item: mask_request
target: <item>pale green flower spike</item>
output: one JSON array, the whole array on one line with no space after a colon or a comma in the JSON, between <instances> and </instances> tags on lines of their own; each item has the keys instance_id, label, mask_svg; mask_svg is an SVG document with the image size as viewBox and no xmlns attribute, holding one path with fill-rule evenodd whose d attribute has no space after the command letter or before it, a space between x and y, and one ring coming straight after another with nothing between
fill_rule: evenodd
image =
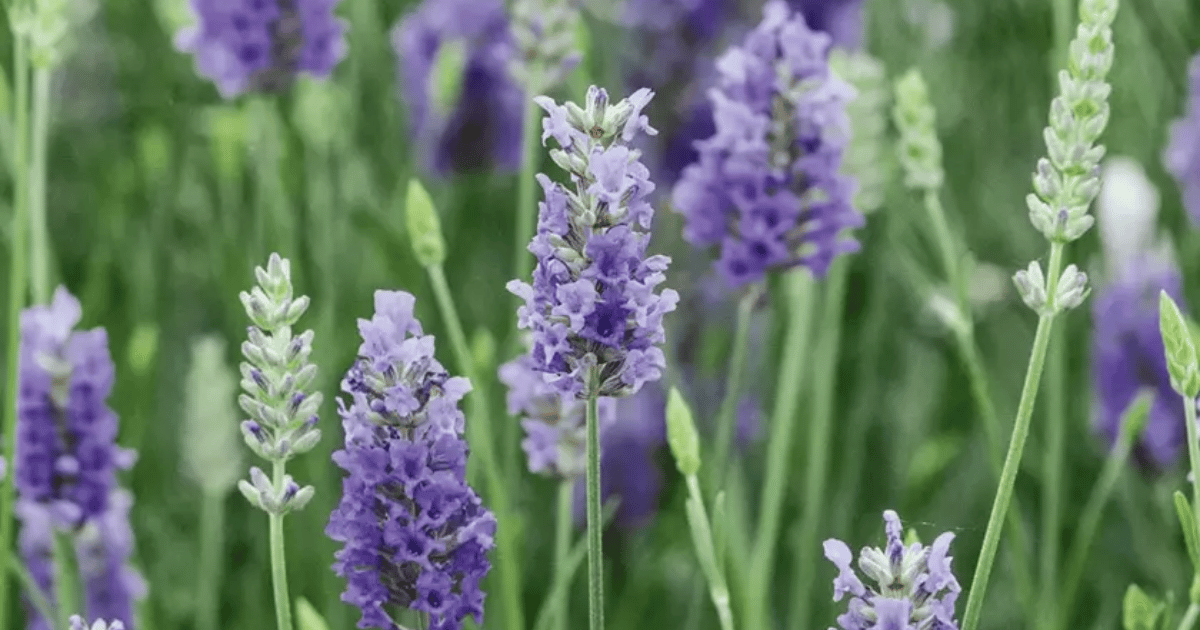
<instances>
[{"instance_id":1,"label":"pale green flower spike","mask_svg":"<svg viewBox=\"0 0 1200 630\"><path fill-rule=\"evenodd\" d=\"M1159 621L1166 611L1166 606L1164 602L1154 599L1136 585L1130 584L1123 599L1123 630L1157 630L1159 626Z\"/></svg>"},{"instance_id":2,"label":"pale green flower spike","mask_svg":"<svg viewBox=\"0 0 1200 630\"><path fill-rule=\"evenodd\" d=\"M843 170L855 178L859 186L854 198L854 207L864 214L870 214L882 206L893 168L893 163L887 147L887 111L891 98L884 67L880 61L864 52L849 52L839 48L832 51L830 61L833 71L855 88L857 95L847 108L851 132L850 139L844 155Z\"/></svg>"},{"instance_id":3,"label":"pale green flower spike","mask_svg":"<svg viewBox=\"0 0 1200 630\"><path fill-rule=\"evenodd\" d=\"M1188 399L1195 399L1200 393L1200 365L1195 347L1187 324L1177 305L1165 291L1160 291L1159 301L1160 309L1160 329L1165 348L1167 365L1172 386L1176 392Z\"/></svg>"},{"instance_id":4,"label":"pale green flower spike","mask_svg":"<svg viewBox=\"0 0 1200 630\"><path fill-rule=\"evenodd\" d=\"M10 18L14 35L28 37L31 65L36 69L48 68L58 64L64 55L71 23L70 3L66 0L29 0L11 9Z\"/></svg>"},{"instance_id":5,"label":"pale green flower spike","mask_svg":"<svg viewBox=\"0 0 1200 630\"><path fill-rule=\"evenodd\" d=\"M685 476L693 476L697 474L701 464L698 436L690 409L676 388L672 388L669 394L666 408L668 443L680 473Z\"/></svg>"},{"instance_id":6,"label":"pale green flower spike","mask_svg":"<svg viewBox=\"0 0 1200 630\"><path fill-rule=\"evenodd\" d=\"M414 178L409 181L407 190L405 211L408 231L415 257L424 268L442 264L446 256L446 245L441 230L436 208L430 196L420 181Z\"/></svg>"},{"instance_id":7,"label":"pale green flower spike","mask_svg":"<svg viewBox=\"0 0 1200 630\"><path fill-rule=\"evenodd\" d=\"M511 15L512 32L519 52L509 70L518 84L524 87L528 95L542 94L562 82L579 61L582 53L578 47L586 41L580 37L581 18L573 3L565 0L515 0L512 5Z\"/></svg>"},{"instance_id":8,"label":"pale green flower spike","mask_svg":"<svg viewBox=\"0 0 1200 630\"><path fill-rule=\"evenodd\" d=\"M944 172L942 166L942 147L936 133L936 113L930 101L927 85L919 72L913 68L896 81L895 89L896 101L893 111L893 119L900 135L897 150L899 161L904 170L906 187L922 191L937 190L943 186Z\"/></svg>"},{"instance_id":9,"label":"pale green flower spike","mask_svg":"<svg viewBox=\"0 0 1200 630\"><path fill-rule=\"evenodd\" d=\"M237 379L225 356L226 343L219 335L209 335L194 340L191 349L191 363L186 378L184 416L182 428L182 463L185 474L207 494L222 496L235 486L244 466L238 431L238 416L234 402L237 391Z\"/></svg>"}]
</instances>

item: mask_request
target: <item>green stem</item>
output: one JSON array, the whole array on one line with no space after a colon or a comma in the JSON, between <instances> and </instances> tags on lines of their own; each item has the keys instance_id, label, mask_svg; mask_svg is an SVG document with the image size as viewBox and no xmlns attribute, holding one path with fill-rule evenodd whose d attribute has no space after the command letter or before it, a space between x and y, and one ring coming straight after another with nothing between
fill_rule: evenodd
<instances>
[{"instance_id":1,"label":"green stem","mask_svg":"<svg viewBox=\"0 0 1200 630\"><path fill-rule=\"evenodd\" d=\"M1058 608L1056 613L1060 616L1049 621L1048 626L1066 629L1077 589L1079 585L1089 550L1099 526L1103 511L1109 500L1121 473L1125 468L1136 436L1122 426L1117 444L1106 459L1100 475L1086 503L1067 555L1067 560ZM1048 584L1041 584L1040 588L1045 589ZM1128 422L1128 417L1123 419Z\"/></svg>"},{"instance_id":2,"label":"green stem","mask_svg":"<svg viewBox=\"0 0 1200 630\"><path fill-rule=\"evenodd\" d=\"M748 629L765 629L770 586L785 488L788 477L789 456L805 365L808 359L809 323L813 308L813 280L805 269L797 269L783 277L784 291L788 305L789 320L787 325L772 417L759 521L749 570L746 615L747 621L740 625Z\"/></svg>"},{"instance_id":3,"label":"green stem","mask_svg":"<svg viewBox=\"0 0 1200 630\"><path fill-rule=\"evenodd\" d=\"M28 221L27 178L20 175L28 171L28 125L29 107L28 98L27 43L24 37L14 37L14 132L16 136L13 155L14 193L11 239L7 349L7 363L8 385L5 392L4 421L4 455L7 459L8 474L4 475L3 487L0 491L0 562L7 564L12 562L10 541L13 537L14 468L16 463L13 455L16 451L17 397L19 382L20 314L25 304L27 289L27 227ZM0 578L0 628L8 628L8 580Z\"/></svg>"},{"instance_id":4,"label":"green stem","mask_svg":"<svg viewBox=\"0 0 1200 630\"><path fill-rule=\"evenodd\" d=\"M1048 353L1046 381L1047 395L1046 443L1043 451L1041 543L1038 588L1040 594L1035 619L1039 620L1045 630L1053 630L1060 611L1070 611L1071 595L1064 589L1060 597L1058 589L1060 585L1058 572L1062 516L1062 489L1064 485L1065 428L1065 378L1065 337L1060 335L1051 341ZM1081 520L1076 537L1083 537L1087 523ZM1096 506L1098 519L1103 504ZM1066 588L1071 588L1069 572ZM1079 558L1081 568L1083 558ZM1085 518L1089 513L1085 510Z\"/></svg>"},{"instance_id":5,"label":"green stem","mask_svg":"<svg viewBox=\"0 0 1200 630\"><path fill-rule=\"evenodd\" d=\"M587 460L586 473L589 598L589 630L604 630L603 567L602 542L600 456L598 420L598 369L593 365L588 371L586 425Z\"/></svg>"},{"instance_id":6,"label":"green stem","mask_svg":"<svg viewBox=\"0 0 1200 630\"><path fill-rule=\"evenodd\" d=\"M79 574L75 557L74 536L64 531L55 531L52 550L54 570L54 583L57 600L57 620L59 627L65 630L70 628L69 618L76 614L83 614L79 581Z\"/></svg>"},{"instance_id":7,"label":"green stem","mask_svg":"<svg viewBox=\"0 0 1200 630\"><path fill-rule=\"evenodd\" d=\"M711 468L711 488L714 494L721 486L726 473L726 467L736 427L737 410L740 400L744 381L750 321L754 305L759 295L757 285L748 291L739 302L735 323L735 328L728 368L728 374L724 396L717 417L715 446L713 464Z\"/></svg>"},{"instance_id":8,"label":"green stem","mask_svg":"<svg viewBox=\"0 0 1200 630\"><path fill-rule=\"evenodd\" d=\"M1002 468L1001 426L991 395L986 372L981 361L974 334L974 321L962 267L948 220L937 189L925 190L924 205L933 230L944 271L950 284L961 321L953 326L960 358L967 372L972 397L980 417L993 471L999 478ZM1033 571L1028 558L1031 548L1025 523L1018 502L1014 500L1008 515L1008 524L1013 544L1008 555L1015 573L1019 598L1031 613L1035 611L1031 583Z\"/></svg>"},{"instance_id":9,"label":"green stem","mask_svg":"<svg viewBox=\"0 0 1200 630\"><path fill-rule=\"evenodd\" d=\"M199 567L199 576L197 594L197 630L217 630L219 621L219 590L221 581L223 549L224 505L225 496L219 493L205 492L201 503L200 538L200 553L197 560Z\"/></svg>"},{"instance_id":10,"label":"green stem","mask_svg":"<svg viewBox=\"0 0 1200 630\"><path fill-rule=\"evenodd\" d=\"M49 68L35 68L33 72L33 100L31 140L32 144L31 163L28 173L29 181L31 260L31 291L33 302L37 304L48 303L50 292L50 251L46 216L47 154L50 102L50 84L51 72Z\"/></svg>"},{"instance_id":11,"label":"green stem","mask_svg":"<svg viewBox=\"0 0 1200 630\"><path fill-rule=\"evenodd\" d=\"M557 502L557 515L556 520L553 574L555 583L563 580L570 584L569 568L567 564L571 549L574 520L573 509L575 479L565 479L560 481ZM563 589L556 599L556 630L569 630L569 589Z\"/></svg>"},{"instance_id":12,"label":"green stem","mask_svg":"<svg viewBox=\"0 0 1200 630\"><path fill-rule=\"evenodd\" d=\"M724 565L714 547L712 531L699 482L695 475L689 475L686 479L692 505L689 521L692 531L693 541L709 582L709 593L714 606L718 614L719 622L722 630L734 630L734 624L730 602L730 596L723 568Z\"/></svg>"},{"instance_id":13,"label":"green stem","mask_svg":"<svg viewBox=\"0 0 1200 630\"><path fill-rule=\"evenodd\" d=\"M7 564L9 572L15 577L25 590L33 606L41 617L48 621L56 619L56 613L47 595L22 563L15 556L10 556Z\"/></svg>"},{"instance_id":14,"label":"green stem","mask_svg":"<svg viewBox=\"0 0 1200 630\"><path fill-rule=\"evenodd\" d=\"M1192 603L1187 609L1178 627L1178 630L1191 630L1200 614L1200 604Z\"/></svg>"},{"instance_id":15,"label":"green stem","mask_svg":"<svg viewBox=\"0 0 1200 630\"><path fill-rule=\"evenodd\" d=\"M521 579L517 541L513 527L515 520L510 510L508 493L495 457L488 398L488 384L480 377L441 264L426 267L450 341L452 350L461 371L471 382L474 389L467 401L470 418L465 424L469 444L477 456L487 488L492 510L499 524L496 537L497 549L496 560L506 617L505 627L520 630L525 628L524 614L521 597Z\"/></svg>"},{"instance_id":16,"label":"green stem","mask_svg":"<svg viewBox=\"0 0 1200 630\"><path fill-rule=\"evenodd\" d=\"M287 578L284 534L282 524L284 516L270 512L269 517L269 538L274 600L278 630L292 630L293 626ZM282 487L285 470L285 463L281 460L273 461L273 486L276 490Z\"/></svg>"},{"instance_id":17,"label":"green stem","mask_svg":"<svg viewBox=\"0 0 1200 630\"><path fill-rule=\"evenodd\" d=\"M555 579L535 619L532 630L552 630L552 623L556 615L552 602L567 597L569 590L569 585L575 574L584 563L588 552L588 543L586 536L571 545L564 561L564 569ZM616 512L617 502L613 500L604 505L603 522L606 525L610 523Z\"/></svg>"},{"instance_id":18,"label":"green stem","mask_svg":"<svg viewBox=\"0 0 1200 630\"><path fill-rule=\"evenodd\" d=\"M847 259L843 258L834 262L825 282L825 293L819 329L820 336L813 363L822 367L814 375L803 498L803 508L799 535L800 553L796 554L790 627L797 630L811 625L811 592L819 564L812 561L812 551L818 547L817 540L822 515L828 513L825 498L830 450L830 439L836 384L836 376L841 339L841 328L849 263Z\"/></svg>"},{"instance_id":19,"label":"green stem","mask_svg":"<svg viewBox=\"0 0 1200 630\"><path fill-rule=\"evenodd\" d=\"M1188 451L1190 464L1193 477L1192 490L1192 506L1196 523L1200 526L1200 442L1198 442L1196 422L1197 422L1196 405L1196 400L1184 396L1186 436L1188 441Z\"/></svg>"},{"instance_id":20,"label":"green stem","mask_svg":"<svg viewBox=\"0 0 1200 630\"><path fill-rule=\"evenodd\" d=\"M540 154L539 131L540 107L532 101L533 93L526 95L523 123L521 171L518 182L516 229L514 235L514 260L513 267L516 278L523 279L529 277L532 269L532 256L526 249L534 235L535 222L537 211L535 196L535 174L540 166Z\"/></svg>"},{"instance_id":21,"label":"green stem","mask_svg":"<svg viewBox=\"0 0 1200 630\"><path fill-rule=\"evenodd\" d=\"M999 543L1003 522L1011 500L1023 450L1029 433L1034 405L1039 387L1055 316L1054 305L1050 303L1046 312L1040 315L1019 403L1011 439L985 533L983 543L972 581L963 619L962 630L975 630L978 626L984 596ZM1054 243L1051 248L1047 277L1047 294L1051 303L1056 295L1058 279L1062 266L1063 248L1062 243Z\"/></svg>"}]
</instances>

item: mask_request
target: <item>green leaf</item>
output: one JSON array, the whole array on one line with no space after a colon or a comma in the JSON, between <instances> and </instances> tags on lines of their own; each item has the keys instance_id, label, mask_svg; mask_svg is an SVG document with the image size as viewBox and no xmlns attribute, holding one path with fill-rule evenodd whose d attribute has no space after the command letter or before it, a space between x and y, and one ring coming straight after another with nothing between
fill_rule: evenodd
<instances>
[{"instance_id":1,"label":"green leaf","mask_svg":"<svg viewBox=\"0 0 1200 630\"><path fill-rule=\"evenodd\" d=\"M295 602L296 619L298 630L329 630L328 624L321 615L304 597L298 597Z\"/></svg>"},{"instance_id":2,"label":"green leaf","mask_svg":"<svg viewBox=\"0 0 1200 630\"><path fill-rule=\"evenodd\" d=\"M1123 599L1123 630L1156 630L1159 620L1165 609L1165 604L1151 597L1134 584L1130 584Z\"/></svg>"},{"instance_id":3,"label":"green leaf","mask_svg":"<svg viewBox=\"0 0 1200 630\"><path fill-rule=\"evenodd\" d=\"M1165 291L1160 291L1159 303L1160 307L1160 329L1164 342L1166 358L1172 386L1180 395L1195 399L1200 392L1200 365L1190 331L1176 303Z\"/></svg>"},{"instance_id":4,"label":"green leaf","mask_svg":"<svg viewBox=\"0 0 1200 630\"><path fill-rule=\"evenodd\" d=\"M1198 546L1198 534L1194 514L1187 498L1181 491L1175 491L1174 496L1174 501L1177 513L1184 535L1189 557L1195 570L1200 571L1200 546Z\"/></svg>"},{"instance_id":5,"label":"green leaf","mask_svg":"<svg viewBox=\"0 0 1200 630\"><path fill-rule=\"evenodd\" d=\"M678 469L685 476L694 476L699 470L701 461L700 457L699 440L690 409L683 397L675 387L669 393L666 412L667 420L668 442Z\"/></svg>"},{"instance_id":6,"label":"green leaf","mask_svg":"<svg viewBox=\"0 0 1200 630\"><path fill-rule=\"evenodd\" d=\"M445 245L436 208L429 194L419 180L414 178L409 181L407 192L405 211L409 235L414 254L420 264L426 267L441 264L445 259Z\"/></svg>"},{"instance_id":7,"label":"green leaf","mask_svg":"<svg viewBox=\"0 0 1200 630\"><path fill-rule=\"evenodd\" d=\"M725 558L727 541L727 534L725 530L725 524L727 521L726 496L724 491L719 491L715 497L712 512L712 533L715 557L716 561L719 565L723 563Z\"/></svg>"}]
</instances>

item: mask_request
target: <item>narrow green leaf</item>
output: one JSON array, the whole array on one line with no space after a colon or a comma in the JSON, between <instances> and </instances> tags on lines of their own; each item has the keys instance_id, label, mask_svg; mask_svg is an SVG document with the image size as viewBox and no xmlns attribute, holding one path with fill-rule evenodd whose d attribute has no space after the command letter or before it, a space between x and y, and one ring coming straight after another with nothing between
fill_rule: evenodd
<instances>
[{"instance_id":1,"label":"narrow green leaf","mask_svg":"<svg viewBox=\"0 0 1200 630\"><path fill-rule=\"evenodd\" d=\"M725 491L721 491L715 496L711 519L714 550L717 563L721 565L725 562L727 543L726 523L727 515Z\"/></svg>"},{"instance_id":2,"label":"narrow green leaf","mask_svg":"<svg viewBox=\"0 0 1200 630\"><path fill-rule=\"evenodd\" d=\"M1180 491L1175 491L1174 497L1175 508L1184 534L1186 547L1194 569L1200 572L1200 546L1198 546L1198 534L1193 512L1187 497Z\"/></svg>"},{"instance_id":3,"label":"narrow green leaf","mask_svg":"<svg viewBox=\"0 0 1200 630\"><path fill-rule=\"evenodd\" d=\"M1123 630L1156 630L1159 619L1164 611L1165 607L1164 603L1151 597L1143 591L1135 584L1131 584L1126 591L1123 602Z\"/></svg>"},{"instance_id":4,"label":"narrow green leaf","mask_svg":"<svg viewBox=\"0 0 1200 630\"><path fill-rule=\"evenodd\" d=\"M319 612L303 597L300 597L295 600L296 618L298 630L329 630L328 624Z\"/></svg>"}]
</instances>

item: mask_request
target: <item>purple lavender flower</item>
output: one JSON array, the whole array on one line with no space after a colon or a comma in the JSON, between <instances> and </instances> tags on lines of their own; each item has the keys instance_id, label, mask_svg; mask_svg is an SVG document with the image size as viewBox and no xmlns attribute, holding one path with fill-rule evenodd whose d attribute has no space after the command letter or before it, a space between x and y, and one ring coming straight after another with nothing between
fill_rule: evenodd
<instances>
[{"instance_id":1,"label":"purple lavender flower","mask_svg":"<svg viewBox=\"0 0 1200 630\"><path fill-rule=\"evenodd\" d=\"M198 21L195 26L180 31L175 38L176 48L195 55L197 72L214 82L222 96L228 99L248 91L278 91L287 88L301 72L322 78L328 76L346 54L345 24L334 16L333 11L339 0L192 0L191 4Z\"/></svg>"},{"instance_id":2,"label":"purple lavender flower","mask_svg":"<svg viewBox=\"0 0 1200 630\"><path fill-rule=\"evenodd\" d=\"M654 189L638 151L625 146L640 133L655 134L642 112L654 93L640 89L629 98L610 106L606 90L591 86L586 111L573 103L562 106L543 96L534 100L549 113L543 124L543 141L553 136L562 149L551 150L551 159L570 172L573 191L538 174L546 197L539 207L538 232L528 249L538 258L532 285L514 279L507 288L526 302L518 311L518 326L533 331L533 366L562 395L584 398L592 395L617 397L635 393L644 383L659 379L666 360L659 345L664 342L663 316L674 309L679 295L669 288L655 294L655 288L663 282L670 259L664 255L646 256L653 210L647 198ZM594 366L598 382L587 382Z\"/></svg>"},{"instance_id":3,"label":"purple lavender flower","mask_svg":"<svg viewBox=\"0 0 1200 630\"><path fill-rule=\"evenodd\" d=\"M484 595L479 585L490 567L486 554L493 546L496 521L464 479L468 448L462 436L465 418L456 405L472 386L465 378L449 376L434 356L434 337L424 335L413 315L414 297L400 291L376 291L374 318L358 322L363 341L357 361L344 378L341 389L350 395L350 405L338 400L345 433L345 448L334 453L333 460L348 473L343 482L343 496L325 531L329 536L345 545L336 555L335 572L349 583L341 598L363 610L358 628L397 628L387 611L388 607L405 607L431 615L431 630L458 630L469 615L482 624Z\"/></svg>"},{"instance_id":4,"label":"purple lavender flower","mask_svg":"<svg viewBox=\"0 0 1200 630\"><path fill-rule=\"evenodd\" d=\"M1189 68L1189 94L1184 115L1171 124L1168 144L1163 158L1166 168L1175 178L1180 186L1184 205L1194 225L1200 226L1200 53L1192 59Z\"/></svg>"},{"instance_id":5,"label":"purple lavender flower","mask_svg":"<svg viewBox=\"0 0 1200 630\"><path fill-rule=\"evenodd\" d=\"M717 60L718 86L709 92L714 108L715 135L697 143L700 161L687 167L672 193L674 207L686 218L684 237L694 245L719 249L718 267L732 287L760 281L768 271L802 265L822 276L836 255L856 250L858 243L843 236L845 230L861 226L863 219L851 206L855 183L839 172L848 135L847 105L854 93L850 86L830 72L828 61L829 35L810 29L799 14L792 14L782 0L773 0L764 8L764 20L737 45Z\"/></svg>"},{"instance_id":6,"label":"purple lavender flower","mask_svg":"<svg viewBox=\"0 0 1200 630\"><path fill-rule=\"evenodd\" d=\"M527 435L521 444L526 453L530 471L565 478L581 477L585 472L586 424L586 403L574 397L565 397L556 389L545 382L529 354L524 354L499 367L499 378L509 388L507 402L509 415L521 415L521 424ZM601 444L616 419L616 401L610 398L600 398L598 404Z\"/></svg>"},{"instance_id":7,"label":"purple lavender flower","mask_svg":"<svg viewBox=\"0 0 1200 630\"><path fill-rule=\"evenodd\" d=\"M512 171L519 167L521 156L521 130L524 95L509 73L516 51L503 3L499 0L427 0L393 30L392 41L398 57L402 94L407 107L410 127L420 154L426 157L425 168L441 174L485 170L495 165ZM440 111L435 94L435 61L445 46L464 45L466 56L457 99L444 111Z\"/></svg>"},{"instance_id":8,"label":"purple lavender flower","mask_svg":"<svg viewBox=\"0 0 1200 630\"><path fill-rule=\"evenodd\" d=\"M115 444L118 428L118 418L105 402L113 387L115 369L109 353L105 330L73 331L81 316L80 304L64 287L58 287L49 306L35 305L22 312L18 398L17 457L14 463L15 485L22 500L52 507L58 526L73 528L106 512L122 453Z\"/></svg>"},{"instance_id":9,"label":"purple lavender flower","mask_svg":"<svg viewBox=\"0 0 1200 630\"><path fill-rule=\"evenodd\" d=\"M824 541L824 554L840 571L834 582L834 602L850 595L848 612L838 617L836 622L845 630L872 630L920 628L928 630L957 630L958 626L954 618L954 606L961 589L950 567L952 558L947 555L954 536L950 531L939 535L928 548L917 542L905 547L902 541L903 528L896 512L889 510L883 513L887 542L885 548L865 547L860 551L858 564L861 571L877 585L873 587L866 586L852 568L853 554L845 543L834 538Z\"/></svg>"},{"instance_id":10,"label":"purple lavender flower","mask_svg":"<svg viewBox=\"0 0 1200 630\"><path fill-rule=\"evenodd\" d=\"M1180 271L1163 257L1144 256L1127 265L1109 285L1099 289L1093 303L1093 340L1092 369L1096 386L1094 420L1095 427L1111 447L1117 443L1122 415L1143 388L1150 388L1155 394L1146 426L1133 450L1135 461L1148 470L1163 470L1177 459L1185 442L1185 423L1182 399L1171 387L1159 325L1158 296L1162 289L1185 310Z\"/></svg>"},{"instance_id":11,"label":"purple lavender flower","mask_svg":"<svg viewBox=\"0 0 1200 630\"><path fill-rule=\"evenodd\" d=\"M802 14L806 22L811 28L825 32L831 36L832 46L854 50L862 46L863 34L863 10L864 0L788 0L790 7Z\"/></svg>"}]
</instances>

